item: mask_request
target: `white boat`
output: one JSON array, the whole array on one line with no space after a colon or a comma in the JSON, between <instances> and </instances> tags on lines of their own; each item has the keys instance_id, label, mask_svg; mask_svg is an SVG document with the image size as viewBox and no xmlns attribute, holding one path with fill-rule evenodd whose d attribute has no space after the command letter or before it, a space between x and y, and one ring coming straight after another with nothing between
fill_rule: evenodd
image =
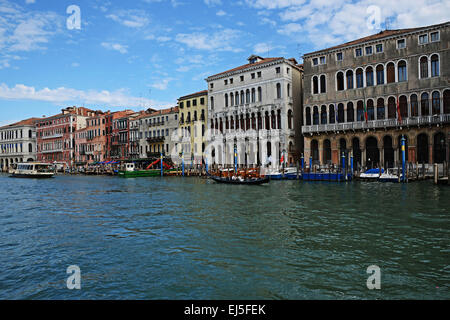
<instances>
[{"instance_id":1,"label":"white boat","mask_svg":"<svg viewBox=\"0 0 450 320\"><path fill-rule=\"evenodd\" d=\"M360 174L359 178L360 180L371 181L375 181L379 179L380 175L380 169L371 169L361 174ZM384 174L384 170L382 169L381 168L381 173Z\"/></svg>"},{"instance_id":2,"label":"white boat","mask_svg":"<svg viewBox=\"0 0 450 320\"><path fill-rule=\"evenodd\" d=\"M397 172L396 169L390 169L385 173L384 173L379 177L378 181L381 182L387 182L398 183L399 181L399 176L393 172Z\"/></svg>"},{"instance_id":3,"label":"white boat","mask_svg":"<svg viewBox=\"0 0 450 320\"><path fill-rule=\"evenodd\" d=\"M11 176L9 177L20 178L51 178L54 176L54 172L51 169L52 166L50 164L40 163L33 163L19 163L16 168L10 172Z\"/></svg>"}]
</instances>

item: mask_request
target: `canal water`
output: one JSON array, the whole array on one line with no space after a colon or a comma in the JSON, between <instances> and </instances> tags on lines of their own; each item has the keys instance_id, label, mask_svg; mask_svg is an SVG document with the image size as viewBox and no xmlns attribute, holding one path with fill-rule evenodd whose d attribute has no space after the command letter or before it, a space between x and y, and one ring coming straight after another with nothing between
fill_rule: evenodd
<instances>
[{"instance_id":1,"label":"canal water","mask_svg":"<svg viewBox=\"0 0 450 320\"><path fill-rule=\"evenodd\" d=\"M404 185L353 182L348 184L324 183L274 182L265 186L228 186L197 178L155 178L123 179L112 177L81 177L60 176L48 181L15 179L0 175L0 299L450 299L450 188L436 186L427 182ZM81 290L67 290L67 266L76 265L81 269ZM377 265L381 270L381 290L367 290L367 267Z\"/></svg>"}]
</instances>

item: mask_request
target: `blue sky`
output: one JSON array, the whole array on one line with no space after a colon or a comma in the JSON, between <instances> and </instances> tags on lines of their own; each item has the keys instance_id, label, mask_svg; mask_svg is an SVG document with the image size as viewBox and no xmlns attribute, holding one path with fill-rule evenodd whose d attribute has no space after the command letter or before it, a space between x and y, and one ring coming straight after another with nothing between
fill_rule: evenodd
<instances>
[{"instance_id":1,"label":"blue sky","mask_svg":"<svg viewBox=\"0 0 450 320\"><path fill-rule=\"evenodd\" d=\"M128 108L139 110L149 107L161 108L175 105L177 98L207 88L204 79L208 76L245 63L249 55L295 57L300 63L302 54L378 32L387 26L392 29L436 24L450 20L450 0L380 0L376 1L326 0L246 0L236 1L214 0L135 0L131 1L69 0L0 0L0 125L35 116L51 115L59 112L61 108L74 105L104 110L118 110ZM81 30L67 28L67 20L71 14L66 11L70 5L79 6L81 15Z\"/></svg>"}]
</instances>

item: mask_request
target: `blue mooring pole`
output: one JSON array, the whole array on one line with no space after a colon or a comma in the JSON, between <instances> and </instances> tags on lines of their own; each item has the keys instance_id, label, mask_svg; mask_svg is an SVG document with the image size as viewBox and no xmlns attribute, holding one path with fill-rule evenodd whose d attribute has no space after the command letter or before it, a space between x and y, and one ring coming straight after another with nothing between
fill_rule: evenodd
<instances>
[{"instance_id":1,"label":"blue mooring pole","mask_svg":"<svg viewBox=\"0 0 450 320\"><path fill-rule=\"evenodd\" d=\"M406 148L405 144L406 140L404 136L403 135L401 140L402 160L402 181L405 182L406 182L406 178L405 174L406 172L405 168L406 162Z\"/></svg>"},{"instance_id":2,"label":"blue mooring pole","mask_svg":"<svg viewBox=\"0 0 450 320\"><path fill-rule=\"evenodd\" d=\"M302 154L301 157L301 164L302 174L304 170L304 154Z\"/></svg>"},{"instance_id":3,"label":"blue mooring pole","mask_svg":"<svg viewBox=\"0 0 450 320\"><path fill-rule=\"evenodd\" d=\"M234 149L234 160L235 170L235 174L237 174L237 148L235 144Z\"/></svg>"},{"instance_id":4,"label":"blue mooring pole","mask_svg":"<svg viewBox=\"0 0 450 320\"><path fill-rule=\"evenodd\" d=\"M160 156L161 168L161 177L165 176L164 175L163 168L163 156L162 152Z\"/></svg>"},{"instance_id":5,"label":"blue mooring pole","mask_svg":"<svg viewBox=\"0 0 450 320\"><path fill-rule=\"evenodd\" d=\"M309 162L310 174L312 171L312 157L310 157L310 164Z\"/></svg>"},{"instance_id":6,"label":"blue mooring pole","mask_svg":"<svg viewBox=\"0 0 450 320\"><path fill-rule=\"evenodd\" d=\"M208 173L208 161L206 157L205 159L206 173Z\"/></svg>"},{"instance_id":7,"label":"blue mooring pole","mask_svg":"<svg viewBox=\"0 0 450 320\"><path fill-rule=\"evenodd\" d=\"M351 176L353 179L354 167L354 163L353 152L351 155Z\"/></svg>"},{"instance_id":8,"label":"blue mooring pole","mask_svg":"<svg viewBox=\"0 0 450 320\"><path fill-rule=\"evenodd\" d=\"M345 174L346 167L345 160L346 162L345 154L343 151L342 156L342 173L344 180L347 180L346 173Z\"/></svg>"},{"instance_id":9,"label":"blue mooring pole","mask_svg":"<svg viewBox=\"0 0 450 320\"><path fill-rule=\"evenodd\" d=\"M184 178L185 174L185 169L184 156L184 152L182 155L182 175Z\"/></svg>"}]
</instances>

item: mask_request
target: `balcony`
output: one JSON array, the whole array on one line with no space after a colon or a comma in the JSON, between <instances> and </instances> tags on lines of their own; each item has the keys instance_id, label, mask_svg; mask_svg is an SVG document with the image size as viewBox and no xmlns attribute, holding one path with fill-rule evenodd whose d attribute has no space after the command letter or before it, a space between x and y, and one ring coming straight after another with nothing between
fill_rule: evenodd
<instances>
[{"instance_id":1,"label":"balcony","mask_svg":"<svg viewBox=\"0 0 450 320\"><path fill-rule=\"evenodd\" d=\"M372 120L367 122L363 121L346 123L330 124L324 124L305 126L302 127L303 134L308 134L326 132L349 131L372 129L394 128L401 127L422 126L439 124L450 123L450 114L443 114L443 115L412 117L404 119L401 122L395 119Z\"/></svg>"},{"instance_id":2,"label":"balcony","mask_svg":"<svg viewBox=\"0 0 450 320\"><path fill-rule=\"evenodd\" d=\"M46 154L53 153L62 153L63 151L62 147L61 149L47 150L39 152L38 153Z\"/></svg>"},{"instance_id":3,"label":"balcony","mask_svg":"<svg viewBox=\"0 0 450 320\"><path fill-rule=\"evenodd\" d=\"M165 137L159 136L161 137L156 137L148 138L147 141L149 143L160 143L165 141Z\"/></svg>"},{"instance_id":4,"label":"balcony","mask_svg":"<svg viewBox=\"0 0 450 320\"><path fill-rule=\"evenodd\" d=\"M63 133L59 133L61 134L54 134L54 135L39 137L43 140L50 139L58 138L62 138L63 137Z\"/></svg>"}]
</instances>

